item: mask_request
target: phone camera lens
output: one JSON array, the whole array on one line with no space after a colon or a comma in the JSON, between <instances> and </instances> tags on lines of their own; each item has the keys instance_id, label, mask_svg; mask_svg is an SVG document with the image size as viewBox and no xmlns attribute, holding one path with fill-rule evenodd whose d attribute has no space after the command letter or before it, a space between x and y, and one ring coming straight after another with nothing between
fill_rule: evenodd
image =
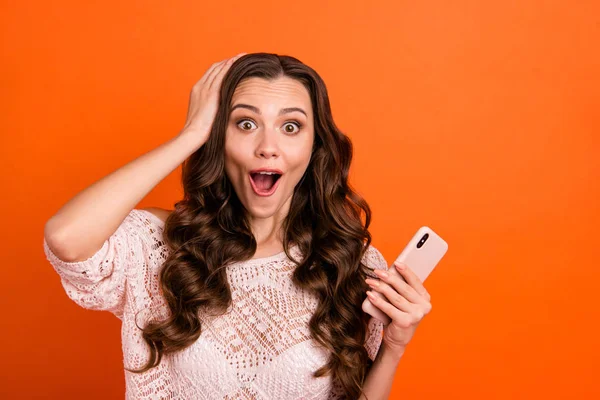
<instances>
[{"instance_id":1,"label":"phone camera lens","mask_svg":"<svg viewBox=\"0 0 600 400\"><path fill-rule=\"evenodd\" d=\"M416 247L420 249L427 240L429 236L429 234L427 233L425 233L418 243Z\"/></svg>"}]
</instances>

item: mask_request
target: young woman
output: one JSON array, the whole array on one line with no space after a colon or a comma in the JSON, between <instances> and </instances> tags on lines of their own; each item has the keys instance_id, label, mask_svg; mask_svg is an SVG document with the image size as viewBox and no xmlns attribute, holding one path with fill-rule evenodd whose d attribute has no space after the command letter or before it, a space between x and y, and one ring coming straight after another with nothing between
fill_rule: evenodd
<instances>
[{"instance_id":1,"label":"young woman","mask_svg":"<svg viewBox=\"0 0 600 400\"><path fill-rule=\"evenodd\" d=\"M56 270L69 297L84 308L110 311L121 319L127 399L310 399L357 398L382 399L388 396L397 365L420 320L431 310L430 295L409 268L398 266L404 279L381 275L388 267L380 252L370 245L370 210L366 202L352 190L347 181L352 155L351 141L334 125L326 88L316 71L292 57L258 53L244 54L213 64L192 89L186 125L176 137L134 160L77 194L46 223L44 242L45 255ZM183 163L183 197L172 210L133 208L167 175ZM365 313L361 307L369 287L385 296L371 301L393 319L387 326Z\"/></svg>"}]
</instances>

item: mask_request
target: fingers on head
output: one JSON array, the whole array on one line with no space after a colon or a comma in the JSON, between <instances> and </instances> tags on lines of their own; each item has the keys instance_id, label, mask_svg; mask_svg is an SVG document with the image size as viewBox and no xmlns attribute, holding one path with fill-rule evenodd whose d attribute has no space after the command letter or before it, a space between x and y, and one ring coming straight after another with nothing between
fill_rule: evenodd
<instances>
[{"instance_id":1,"label":"fingers on head","mask_svg":"<svg viewBox=\"0 0 600 400\"><path fill-rule=\"evenodd\" d=\"M213 87L216 80L222 80L223 75L233 63L238 59L248 53L240 53L233 57L212 64L203 76L198 83L200 87L205 85L203 84L207 84L209 88Z\"/></svg>"},{"instance_id":2,"label":"fingers on head","mask_svg":"<svg viewBox=\"0 0 600 400\"><path fill-rule=\"evenodd\" d=\"M209 82L209 89L217 88L221 86L220 85L225 75L233 63L241 57L248 53L242 53L223 61L217 66L213 72L213 75L208 82Z\"/></svg>"}]
</instances>

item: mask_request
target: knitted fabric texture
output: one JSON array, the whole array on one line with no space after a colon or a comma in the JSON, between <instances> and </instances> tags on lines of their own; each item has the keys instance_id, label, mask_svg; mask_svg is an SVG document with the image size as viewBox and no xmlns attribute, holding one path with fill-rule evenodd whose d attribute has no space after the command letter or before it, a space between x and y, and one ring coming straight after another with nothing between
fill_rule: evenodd
<instances>
[{"instance_id":1,"label":"knitted fabric texture","mask_svg":"<svg viewBox=\"0 0 600 400\"><path fill-rule=\"evenodd\" d=\"M125 371L126 399L336 399L340 396L330 377L314 378L311 374L327 362L328 354L311 339L308 323L317 305L316 298L294 286L291 279L295 266L283 252L272 256L234 263L225 268L232 295L232 305L223 316L200 315L203 332L194 344L178 352L165 355L158 366L140 375ZM164 222L146 210L133 209L98 251L85 261L67 262L57 258L44 239L44 250L47 258L58 274L68 297L83 308L110 311L122 321L121 334L124 366L131 369L139 369L149 359L149 350L136 324L143 326L148 320L166 318L170 313L160 291L159 272L169 252L163 238ZM371 317L365 346L370 358L374 360L381 344L383 323ZM376 248L369 246L362 261L371 269L387 269L387 262ZM299 259L298 247L291 247L293 258Z\"/></svg>"}]
</instances>

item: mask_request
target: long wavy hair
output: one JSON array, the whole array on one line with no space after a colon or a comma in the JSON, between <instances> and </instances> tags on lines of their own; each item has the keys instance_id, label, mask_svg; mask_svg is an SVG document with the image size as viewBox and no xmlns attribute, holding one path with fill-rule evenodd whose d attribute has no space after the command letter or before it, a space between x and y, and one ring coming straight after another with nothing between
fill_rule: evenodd
<instances>
[{"instance_id":1,"label":"long wavy hair","mask_svg":"<svg viewBox=\"0 0 600 400\"><path fill-rule=\"evenodd\" d=\"M316 295L318 305L309 322L311 337L329 352L328 363L314 372L313 377L331 375L336 386L342 389L347 398L356 399L361 393L365 378L372 364L364 345L367 333L368 315L360 308L365 298L367 269L361 260L372 239L368 229L372 213L365 200L352 189L347 180L353 152L350 139L338 129L333 120L325 83L313 69L292 57L266 53L256 53L243 56L236 61L224 77L220 91L219 107L207 142L183 162L182 179L184 195L165 222L164 239L171 251L160 271L160 285L171 315L162 321L150 321L142 330L144 339L150 347L150 359L141 369L128 371L141 373L159 365L163 355L181 350L193 344L202 333L199 310L208 308L222 315L231 304L231 291L227 280L225 267L231 263L251 259L257 248L246 212L226 175L224 167L224 145L233 92L242 79L258 77L270 80L285 76L295 79L304 85L309 92L314 112L314 146L310 162L304 175L294 190L289 212L283 222L283 245L285 253L296 264L292 279L296 286ZM291 245L297 245L303 259L295 260L290 254Z\"/></svg>"}]
</instances>

